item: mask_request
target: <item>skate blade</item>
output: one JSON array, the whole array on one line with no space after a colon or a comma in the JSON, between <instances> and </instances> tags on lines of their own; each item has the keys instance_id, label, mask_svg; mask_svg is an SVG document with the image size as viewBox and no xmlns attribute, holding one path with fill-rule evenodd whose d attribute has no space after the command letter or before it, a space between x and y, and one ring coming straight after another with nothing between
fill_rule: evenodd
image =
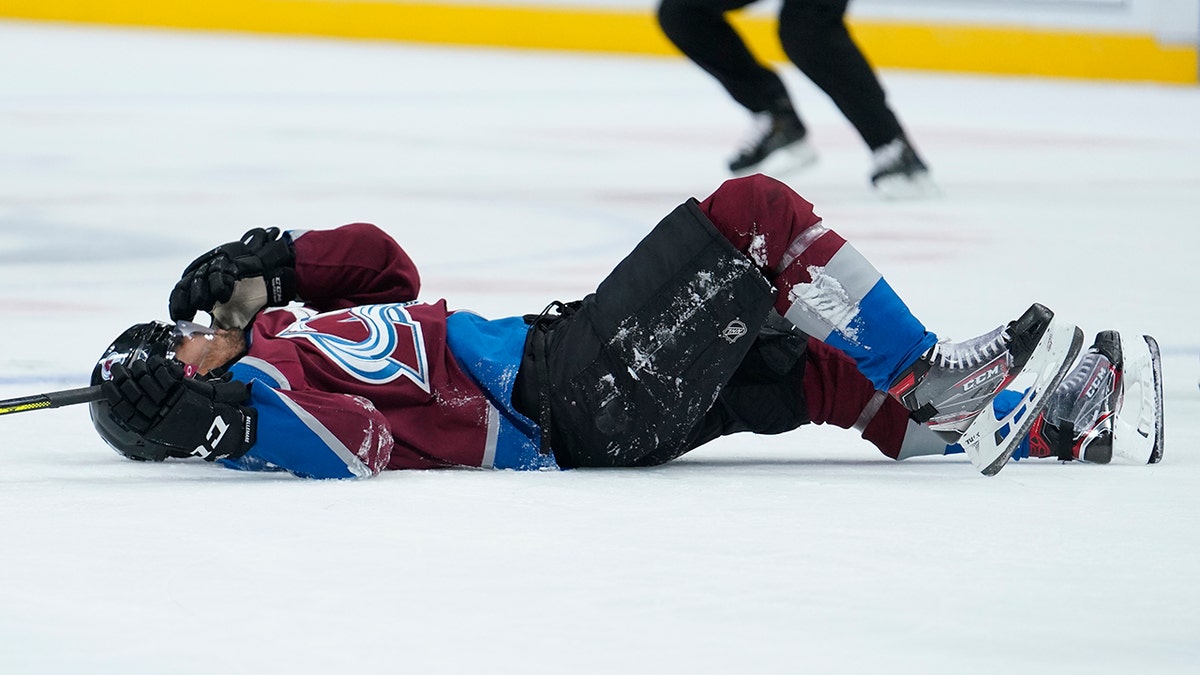
<instances>
[{"instance_id":1,"label":"skate blade","mask_svg":"<svg viewBox=\"0 0 1200 675\"><path fill-rule=\"evenodd\" d=\"M1163 449L1163 404L1161 362L1158 344L1152 336L1140 336L1143 338L1129 341L1122 340L1123 363L1120 400L1114 415L1113 432L1112 463L1131 464L1153 464L1161 460Z\"/></svg>"},{"instance_id":2,"label":"skate blade","mask_svg":"<svg viewBox=\"0 0 1200 675\"><path fill-rule=\"evenodd\" d=\"M941 192L928 173L919 173L911 177L899 175L881 177L873 184L876 191L884 198L890 200L910 200L930 198L941 196Z\"/></svg>"},{"instance_id":3,"label":"skate blade","mask_svg":"<svg viewBox=\"0 0 1200 675\"><path fill-rule=\"evenodd\" d=\"M733 172L735 176L741 177L758 173L777 178L785 177L802 172L817 162L818 156L814 148L805 139L779 149L769 155L760 163L752 167Z\"/></svg>"},{"instance_id":4,"label":"skate blade","mask_svg":"<svg viewBox=\"0 0 1200 675\"><path fill-rule=\"evenodd\" d=\"M979 413L957 442L965 451L975 468L984 475L991 476L999 472L1008 461L1017 445L1027 434L1033 423L1049 402L1048 396L1057 386L1071 368L1083 345L1084 332L1075 325L1053 318L1031 356L1008 388L1025 391L1024 398L1007 414L997 421L994 414Z\"/></svg>"}]
</instances>

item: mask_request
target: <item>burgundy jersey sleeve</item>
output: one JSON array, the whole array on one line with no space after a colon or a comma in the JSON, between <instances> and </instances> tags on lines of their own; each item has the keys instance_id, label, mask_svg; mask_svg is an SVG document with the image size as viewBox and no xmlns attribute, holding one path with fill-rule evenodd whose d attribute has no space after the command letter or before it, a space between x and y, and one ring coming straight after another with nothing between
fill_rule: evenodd
<instances>
[{"instance_id":1,"label":"burgundy jersey sleeve","mask_svg":"<svg viewBox=\"0 0 1200 675\"><path fill-rule=\"evenodd\" d=\"M393 442L387 421L370 402L360 397L309 390L277 389L263 372L255 370L253 361L233 367L234 376L253 381L250 403L258 412L259 438L251 450L237 460L222 461L229 467L247 470L283 469L300 476L314 478L361 478L375 475L385 468L391 456Z\"/></svg>"},{"instance_id":2,"label":"burgundy jersey sleeve","mask_svg":"<svg viewBox=\"0 0 1200 675\"><path fill-rule=\"evenodd\" d=\"M352 223L335 229L291 232L295 252L298 295L305 304L319 311L348 308L353 306L414 301L420 289L419 273L411 258L392 237L374 225L366 223Z\"/></svg>"}]
</instances>

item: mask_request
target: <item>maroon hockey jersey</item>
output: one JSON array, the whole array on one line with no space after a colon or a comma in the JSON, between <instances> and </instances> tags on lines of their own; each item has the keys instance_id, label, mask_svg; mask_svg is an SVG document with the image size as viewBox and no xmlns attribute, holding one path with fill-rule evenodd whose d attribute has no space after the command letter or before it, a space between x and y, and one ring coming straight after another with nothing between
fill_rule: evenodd
<instances>
[{"instance_id":1,"label":"maroon hockey jersey","mask_svg":"<svg viewBox=\"0 0 1200 675\"><path fill-rule=\"evenodd\" d=\"M249 352L230 369L236 379L252 383L250 401L259 413L258 440L244 458L226 464L241 469L281 468L310 477L368 476L383 470L450 466L493 467L496 463L497 439L505 429L531 449L537 447L527 419L524 433L512 434L511 411L511 383L515 375L525 328L517 323L506 329L510 370L507 390L490 391L466 370L447 344L448 321L454 314L444 302L416 302L421 281L414 263L392 238L371 224L356 223L329 231L293 232L299 298L304 304L261 311L248 333Z\"/></svg>"}]
</instances>

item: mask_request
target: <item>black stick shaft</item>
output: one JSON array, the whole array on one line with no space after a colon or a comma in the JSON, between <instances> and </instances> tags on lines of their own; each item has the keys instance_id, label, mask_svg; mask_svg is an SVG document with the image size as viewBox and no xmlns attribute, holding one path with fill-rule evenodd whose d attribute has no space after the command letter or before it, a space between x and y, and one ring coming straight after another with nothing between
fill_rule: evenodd
<instances>
[{"instance_id":1,"label":"black stick shaft","mask_svg":"<svg viewBox=\"0 0 1200 675\"><path fill-rule=\"evenodd\" d=\"M4 400L0 400L0 415L52 408L95 401L103 398L100 385L88 387L58 391L23 397Z\"/></svg>"}]
</instances>

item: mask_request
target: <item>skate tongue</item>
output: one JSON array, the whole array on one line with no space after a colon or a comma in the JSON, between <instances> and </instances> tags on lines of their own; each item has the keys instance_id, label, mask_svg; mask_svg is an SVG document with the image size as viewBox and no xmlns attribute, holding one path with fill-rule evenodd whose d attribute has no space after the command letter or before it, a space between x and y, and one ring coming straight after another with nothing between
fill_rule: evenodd
<instances>
[{"instance_id":1,"label":"skate tongue","mask_svg":"<svg viewBox=\"0 0 1200 675\"><path fill-rule=\"evenodd\" d=\"M985 411L975 416L958 441L977 470L988 476L997 474L1008 461L1018 443L1025 437L1033 423L1049 402L1049 396L1070 369L1083 344L1083 332L1076 326L1054 317L1024 365L1009 374L1014 378L1008 388L1025 392L1020 402L1009 412L999 419Z\"/></svg>"}]
</instances>

